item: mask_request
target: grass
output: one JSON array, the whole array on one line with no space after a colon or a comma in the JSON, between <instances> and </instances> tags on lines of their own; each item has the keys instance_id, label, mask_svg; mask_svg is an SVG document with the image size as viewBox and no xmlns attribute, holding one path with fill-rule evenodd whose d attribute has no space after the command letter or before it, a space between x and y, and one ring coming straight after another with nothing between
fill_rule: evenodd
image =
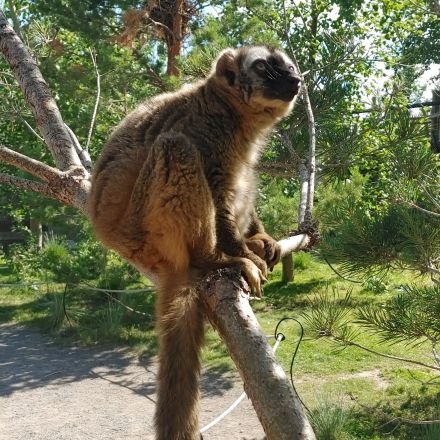
<instances>
[{"instance_id":1,"label":"grass","mask_svg":"<svg viewBox=\"0 0 440 440\"><path fill-rule=\"evenodd\" d=\"M383 358L354 347L343 348L326 337L317 337L310 327L306 326L305 338L301 344L293 368L296 389L311 411L324 434L318 436L318 440L335 438L339 440L352 439L427 439L439 438L439 426L420 426L402 423L396 417L418 420L440 418L440 383L439 376L424 368ZM14 322L33 326L51 333L59 342L83 345L101 343L126 344L147 355L156 353L157 347L153 319L129 311L110 299L104 294L74 287L69 288L65 297L65 305L69 318L60 321L60 302L65 286L60 284L33 288L0 289L0 322ZM313 300L326 292L335 292L335 301L341 302L350 291L349 312L343 319L352 319L357 307L368 304L381 304L393 295L401 284L414 282L412 274L402 272L388 273L385 279L373 280L363 284L354 284L337 277L327 265L308 255L300 257L294 282L284 285L279 281L281 267L276 268L265 287L265 300L252 303L265 334L273 335L276 324L285 316L293 317L306 324L304 313L310 313L318 307ZM432 363L430 347L426 343L416 347L402 344L384 345L378 337L362 330L356 337L357 342L375 350ZM212 329L208 328L203 357L204 365L212 371L222 372L234 368L223 343ZM279 329L287 336L275 355L287 372L299 333L299 325L291 321L285 321ZM125 293L116 298L134 309L150 315L154 315L154 293ZM0 272L0 282L8 282L8 272ZM417 278L416 283L424 283L423 278Z\"/></svg>"}]
</instances>

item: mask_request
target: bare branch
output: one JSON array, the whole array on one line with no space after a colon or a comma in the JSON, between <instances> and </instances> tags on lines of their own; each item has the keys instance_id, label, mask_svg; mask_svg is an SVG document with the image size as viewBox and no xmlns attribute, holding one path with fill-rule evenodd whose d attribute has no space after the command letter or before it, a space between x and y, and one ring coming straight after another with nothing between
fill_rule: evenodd
<instances>
[{"instance_id":1,"label":"bare branch","mask_svg":"<svg viewBox=\"0 0 440 440\"><path fill-rule=\"evenodd\" d=\"M47 183L40 182L22 178L10 175L4 173L0 173L0 184L8 184L21 189L28 190L39 193L46 196L50 198L59 200L59 195L54 192Z\"/></svg>"},{"instance_id":2,"label":"bare branch","mask_svg":"<svg viewBox=\"0 0 440 440\"><path fill-rule=\"evenodd\" d=\"M18 168L44 180L49 181L53 180L55 178L59 178L61 174L60 171L34 159L28 157L22 154L10 149L5 146L0 144L0 160L10 165L16 166Z\"/></svg>"},{"instance_id":3,"label":"bare branch","mask_svg":"<svg viewBox=\"0 0 440 440\"><path fill-rule=\"evenodd\" d=\"M100 75L97 64L96 58L96 54L90 48L90 53L94 67L96 76L96 81L97 93L90 126L87 139L85 150L88 150L90 145L92 135L95 124L98 109L100 98L101 92L100 79Z\"/></svg>"},{"instance_id":4,"label":"bare branch","mask_svg":"<svg viewBox=\"0 0 440 440\"><path fill-rule=\"evenodd\" d=\"M283 177L288 178L298 174L297 170L294 164L287 162L277 162L268 161L259 163L257 167L257 171L261 173L262 172L270 175L276 177Z\"/></svg>"},{"instance_id":5,"label":"bare branch","mask_svg":"<svg viewBox=\"0 0 440 440\"><path fill-rule=\"evenodd\" d=\"M362 345L352 341L343 340L343 339L336 338L336 340L340 340L344 345L357 347L363 350L376 355L383 357L400 361L417 365L428 368L433 370L440 371L440 367L432 365L427 364L422 362L411 359L391 355L374 350Z\"/></svg>"},{"instance_id":6,"label":"bare branch","mask_svg":"<svg viewBox=\"0 0 440 440\"><path fill-rule=\"evenodd\" d=\"M78 139L75 134L67 124L65 124L65 126L70 136L75 149L79 157L81 162L84 167L89 173L91 172L93 168L93 164L90 157L88 150L82 148L81 144L80 144Z\"/></svg>"},{"instance_id":7,"label":"bare branch","mask_svg":"<svg viewBox=\"0 0 440 440\"><path fill-rule=\"evenodd\" d=\"M56 103L36 63L20 39L9 24L2 10L0 10L0 51L10 66L29 106L35 118L39 129L54 158L57 167L61 170L65 170L82 165L72 144L71 139L65 127Z\"/></svg>"},{"instance_id":8,"label":"bare branch","mask_svg":"<svg viewBox=\"0 0 440 440\"><path fill-rule=\"evenodd\" d=\"M44 140L33 128L20 114L19 116L20 118L28 130L36 137L42 142L44 143Z\"/></svg>"},{"instance_id":9,"label":"bare branch","mask_svg":"<svg viewBox=\"0 0 440 440\"><path fill-rule=\"evenodd\" d=\"M404 200L400 198L397 198L396 201L407 206L408 207L418 210L426 214L437 217L440 217L440 213L439 213L425 209L414 203L409 201Z\"/></svg>"},{"instance_id":10,"label":"bare branch","mask_svg":"<svg viewBox=\"0 0 440 440\"><path fill-rule=\"evenodd\" d=\"M298 234L300 235L295 235L285 239L278 241L281 248L281 258L289 254L289 253L296 252L302 250L308 249L312 240L308 234Z\"/></svg>"}]
</instances>

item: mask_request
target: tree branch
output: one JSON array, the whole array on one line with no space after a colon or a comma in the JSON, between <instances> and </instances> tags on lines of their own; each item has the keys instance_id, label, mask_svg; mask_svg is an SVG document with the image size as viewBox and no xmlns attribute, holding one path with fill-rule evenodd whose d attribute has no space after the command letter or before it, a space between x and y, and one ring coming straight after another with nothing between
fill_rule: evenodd
<instances>
[{"instance_id":1,"label":"tree branch","mask_svg":"<svg viewBox=\"0 0 440 440\"><path fill-rule=\"evenodd\" d=\"M396 356L376 351L355 342L339 338L334 338L338 341L345 345L357 347L363 350L376 355L387 358L401 361L417 365L428 368L433 370L440 371L440 367L435 366L431 365L418 361L406 358Z\"/></svg>"},{"instance_id":2,"label":"tree branch","mask_svg":"<svg viewBox=\"0 0 440 440\"><path fill-rule=\"evenodd\" d=\"M9 24L2 10L0 8L0 51L10 66L14 75L35 118L39 129L55 161L58 170L41 163L4 147L1 148L2 160L33 174L47 181L47 184L19 178L13 176L3 175L0 183L6 183L14 185L20 188L36 191L67 204L74 206L87 215L87 200L90 189L90 176L85 166L82 165L79 155L75 149L75 136L70 134L62 119L56 103L37 65L20 39Z\"/></svg>"},{"instance_id":3,"label":"tree branch","mask_svg":"<svg viewBox=\"0 0 440 440\"><path fill-rule=\"evenodd\" d=\"M89 130L85 149L88 150L90 145L92 135L95 124L98 109L100 98L101 92L100 79L100 75L97 64L96 55L90 48L90 52L95 71L96 77L96 85L97 89L96 98Z\"/></svg>"},{"instance_id":4,"label":"tree branch","mask_svg":"<svg viewBox=\"0 0 440 440\"><path fill-rule=\"evenodd\" d=\"M418 210L426 214L437 217L440 217L440 213L439 213L425 209L416 204L412 202L401 199L397 199L397 201L407 206L408 207Z\"/></svg>"},{"instance_id":5,"label":"tree branch","mask_svg":"<svg viewBox=\"0 0 440 440\"><path fill-rule=\"evenodd\" d=\"M0 173L0 184L8 184L21 189L28 190L39 193L48 197L54 199L60 200L59 195L54 192L47 183L40 182L22 178L10 175L4 173Z\"/></svg>"},{"instance_id":6,"label":"tree branch","mask_svg":"<svg viewBox=\"0 0 440 440\"><path fill-rule=\"evenodd\" d=\"M82 164L87 171L87 172L91 172L93 168L93 164L90 157L88 150L83 148L82 147L76 135L75 134L67 124L65 124L65 126L68 132L74 146L75 150L79 157Z\"/></svg>"},{"instance_id":7,"label":"tree branch","mask_svg":"<svg viewBox=\"0 0 440 440\"><path fill-rule=\"evenodd\" d=\"M315 436L297 395L291 386L283 370L276 360L272 349L267 342L267 338L262 331L248 301L248 289L241 278L240 273L231 269L222 269L211 274L200 284L199 289L209 320L219 333L227 346L229 352L244 382L245 390L252 402L265 432L268 440L315 440Z\"/></svg>"},{"instance_id":8,"label":"tree branch","mask_svg":"<svg viewBox=\"0 0 440 440\"><path fill-rule=\"evenodd\" d=\"M10 66L29 106L36 120L39 129L54 158L57 167L62 171L82 165L74 149L69 135L65 127L56 103L35 62L30 55L23 43L9 24L2 10L0 10L0 51Z\"/></svg>"},{"instance_id":9,"label":"tree branch","mask_svg":"<svg viewBox=\"0 0 440 440\"><path fill-rule=\"evenodd\" d=\"M281 248L281 258L286 257L289 253L296 252L302 250L308 249L311 242L311 237L307 234L298 234L300 235L295 235L285 239L277 241Z\"/></svg>"},{"instance_id":10,"label":"tree branch","mask_svg":"<svg viewBox=\"0 0 440 440\"><path fill-rule=\"evenodd\" d=\"M59 178L61 174L60 171L34 159L28 157L8 148L5 146L0 144L0 160L10 165L16 166L18 168L29 173L46 181L50 181L55 178Z\"/></svg>"}]
</instances>

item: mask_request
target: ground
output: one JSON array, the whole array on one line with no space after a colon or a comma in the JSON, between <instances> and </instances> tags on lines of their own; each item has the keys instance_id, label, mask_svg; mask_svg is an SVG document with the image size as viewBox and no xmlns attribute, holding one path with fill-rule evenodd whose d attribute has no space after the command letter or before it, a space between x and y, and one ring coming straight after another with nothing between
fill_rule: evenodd
<instances>
[{"instance_id":1,"label":"ground","mask_svg":"<svg viewBox=\"0 0 440 440\"><path fill-rule=\"evenodd\" d=\"M157 359L137 358L126 348L87 348L61 347L52 343L48 337L28 328L4 323L0 328L0 440L120 440L153 439L153 427L152 420L155 402ZM231 405L242 392L243 386L238 376L231 373L217 374L205 371L201 381L202 394L201 425L205 426ZM264 434L249 400L245 398L233 412L203 435L206 440L262 439Z\"/></svg>"}]
</instances>

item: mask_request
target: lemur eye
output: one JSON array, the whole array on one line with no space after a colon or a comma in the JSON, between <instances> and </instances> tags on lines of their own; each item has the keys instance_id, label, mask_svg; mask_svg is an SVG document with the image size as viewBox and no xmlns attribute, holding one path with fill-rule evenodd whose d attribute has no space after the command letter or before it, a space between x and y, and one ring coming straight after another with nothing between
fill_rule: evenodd
<instances>
[{"instance_id":1,"label":"lemur eye","mask_svg":"<svg viewBox=\"0 0 440 440\"><path fill-rule=\"evenodd\" d=\"M293 72L294 70L295 72L295 69L293 65L289 65L288 68L288 70Z\"/></svg>"},{"instance_id":2,"label":"lemur eye","mask_svg":"<svg viewBox=\"0 0 440 440\"><path fill-rule=\"evenodd\" d=\"M266 63L263 61L257 61L254 65L255 69L261 72L266 70Z\"/></svg>"}]
</instances>

